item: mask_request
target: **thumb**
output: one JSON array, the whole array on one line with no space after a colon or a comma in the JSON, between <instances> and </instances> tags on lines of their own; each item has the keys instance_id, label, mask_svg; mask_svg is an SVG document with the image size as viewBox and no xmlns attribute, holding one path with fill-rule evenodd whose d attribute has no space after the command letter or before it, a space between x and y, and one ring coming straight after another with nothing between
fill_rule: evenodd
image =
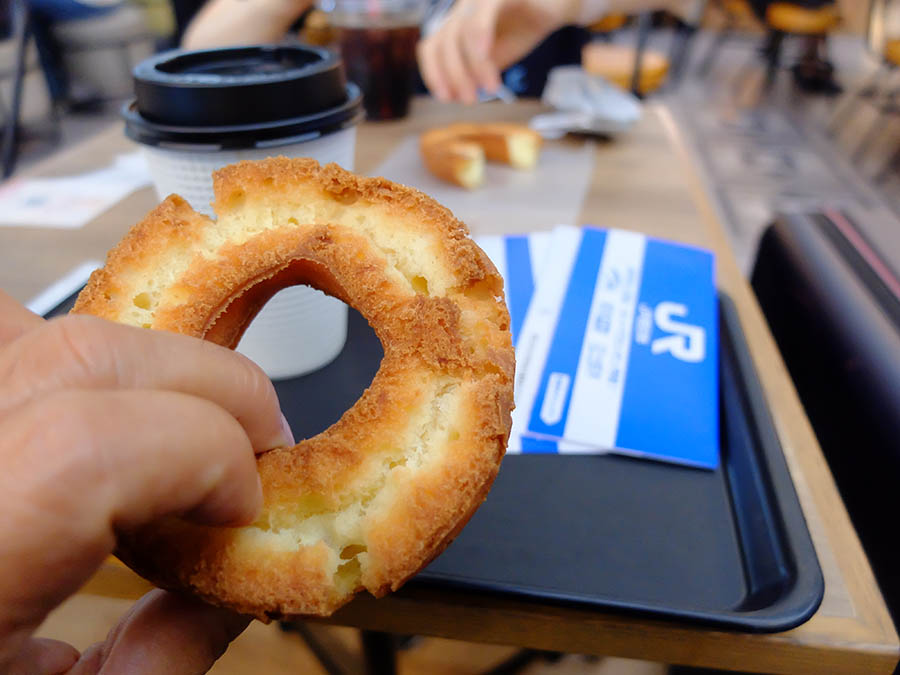
<instances>
[{"instance_id":1,"label":"thumb","mask_svg":"<svg viewBox=\"0 0 900 675\"><path fill-rule=\"evenodd\" d=\"M2 664L7 675L59 675L69 672L70 668L79 660L79 652L69 644L55 640L40 638L27 638L21 645L15 658L10 662Z\"/></svg>"},{"instance_id":2,"label":"thumb","mask_svg":"<svg viewBox=\"0 0 900 675\"><path fill-rule=\"evenodd\" d=\"M248 625L250 618L162 590L154 590L145 595L114 627L105 641L87 649L68 675L131 673L165 673L169 675L199 675L208 671L229 645Z\"/></svg>"}]
</instances>

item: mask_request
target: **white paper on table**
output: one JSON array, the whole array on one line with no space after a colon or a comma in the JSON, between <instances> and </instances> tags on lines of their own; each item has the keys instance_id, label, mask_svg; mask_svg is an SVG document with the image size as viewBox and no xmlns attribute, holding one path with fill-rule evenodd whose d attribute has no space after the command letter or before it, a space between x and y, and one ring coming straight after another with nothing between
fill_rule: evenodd
<instances>
[{"instance_id":1,"label":"white paper on table","mask_svg":"<svg viewBox=\"0 0 900 675\"><path fill-rule=\"evenodd\" d=\"M525 232L545 229L548 223L565 222L578 222L582 204L592 175L595 151L592 141L580 145L549 143L544 145L537 166L532 170L519 170L488 162L484 184L478 188L469 190L444 182L427 171L421 159L417 137L410 136L372 173L416 188L431 196L448 208L476 234Z\"/></svg>"},{"instance_id":2,"label":"white paper on table","mask_svg":"<svg viewBox=\"0 0 900 675\"><path fill-rule=\"evenodd\" d=\"M42 178L13 179L0 186L0 226L27 226L69 229L80 228L129 194L151 182L150 175L141 152L117 155L111 166L79 175Z\"/></svg>"},{"instance_id":3,"label":"white paper on table","mask_svg":"<svg viewBox=\"0 0 900 675\"><path fill-rule=\"evenodd\" d=\"M641 117L641 103L633 94L625 91L601 77L587 73L579 66L559 66L551 70L542 97L542 102L557 111L534 116L529 125L546 138L559 138L569 132L609 135L624 132Z\"/></svg>"}]
</instances>

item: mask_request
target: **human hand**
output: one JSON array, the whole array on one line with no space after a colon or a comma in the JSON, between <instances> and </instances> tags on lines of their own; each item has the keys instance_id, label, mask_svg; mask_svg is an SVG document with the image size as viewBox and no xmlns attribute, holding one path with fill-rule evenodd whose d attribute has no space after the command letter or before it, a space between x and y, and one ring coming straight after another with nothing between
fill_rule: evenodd
<instances>
[{"instance_id":1,"label":"human hand","mask_svg":"<svg viewBox=\"0 0 900 675\"><path fill-rule=\"evenodd\" d=\"M271 382L257 366L238 354L208 342L169 333L126 327L89 316L72 316L45 322L0 291L0 544L0 673L166 672L175 675L204 673L247 624L248 618L164 591L152 591L136 604L101 643L80 654L66 643L30 637L47 614L89 578L114 548L115 533L171 514L209 525L237 525L251 523L263 502L254 453L293 443Z\"/></svg>"},{"instance_id":2,"label":"human hand","mask_svg":"<svg viewBox=\"0 0 900 675\"><path fill-rule=\"evenodd\" d=\"M493 94L499 87L501 71L528 53L545 37L558 28L576 20L582 3L578 0L458 0L439 29L418 44L418 57L422 76L429 90L441 101L457 100L469 103L476 102L479 87Z\"/></svg>"},{"instance_id":3,"label":"human hand","mask_svg":"<svg viewBox=\"0 0 900 675\"><path fill-rule=\"evenodd\" d=\"M182 39L182 47L190 50L281 42L290 28L312 4L314 0L207 0L189 24Z\"/></svg>"}]
</instances>

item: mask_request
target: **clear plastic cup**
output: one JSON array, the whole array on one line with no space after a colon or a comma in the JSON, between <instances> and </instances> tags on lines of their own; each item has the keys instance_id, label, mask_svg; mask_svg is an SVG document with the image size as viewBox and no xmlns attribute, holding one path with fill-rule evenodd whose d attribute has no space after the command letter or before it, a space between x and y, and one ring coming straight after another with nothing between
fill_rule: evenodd
<instances>
[{"instance_id":1,"label":"clear plastic cup","mask_svg":"<svg viewBox=\"0 0 900 675\"><path fill-rule=\"evenodd\" d=\"M407 116L415 82L416 64L416 46L419 40L421 24L429 4L426 0L320 0L318 7L329 14L331 25L335 28L338 42L349 80L359 85L363 92L366 115L369 120L381 120L401 118Z\"/></svg>"}]
</instances>

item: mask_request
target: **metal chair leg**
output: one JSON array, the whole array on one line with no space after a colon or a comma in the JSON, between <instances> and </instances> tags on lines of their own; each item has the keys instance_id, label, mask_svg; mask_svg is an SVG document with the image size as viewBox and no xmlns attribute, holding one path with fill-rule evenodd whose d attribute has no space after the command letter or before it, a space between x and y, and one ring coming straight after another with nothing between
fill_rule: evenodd
<instances>
[{"instance_id":1,"label":"metal chair leg","mask_svg":"<svg viewBox=\"0 0 900 675\"><path fill-rule=\"evenodd\" d=\"M351 648L349 649L330 632L330 627L315 623L309 623L301 621L279 622L280 629L285 632L298 634L316 658L324 671L329 675L357 675L364 670L364 664L361 655Z\"/></svg>"},{"instance_id":2,"label":"metal chair leg","mask_svg":"<svg viewBox=\"0 0 900 675\"><path fill-rule=\"evenodd\" d=\"M13 0L11 4L11 17L13 38L16 42L16 53L12 96L4 129L2 143L0 150L0 165L2 165L2 178L6 179L11 175L15 167L17 152L17 142L18 128L21 110L22 92L29 35L29 15L27 6L24 0Z\"/></svg>"},{"instance_id":3,"label":"metal chair leg","mask_svg":"<svg viewBox=\"0 0 900 675\"><path fill-rule=\"evenodd\" d=\"M383 632L363 630L361 636L367 675L394 675L396 671L396 646L392 635Z\"/></svg>"},{"instance_id":4,"label":"metal chair leg","mask_svg":"<svg viewBox=\"0 0 900 675\"><path fill-rule=\"evenodd\" d=\"M768 89L773 85L779 70L781 58L781 52L785 36L784 32L777 30L771 30L768 43L765 48L766 65L765 88Z\"/></svg>"},{"instance_id":5,"label":"metal chair leg","mask_svg":"<svg viewBox=\"0 0 900 675\"><path fill-rule=\"evenodd\" d=\"M676 31L670 53L670 67L669 82L673 85L680 83L683 78L690 52L691 47L698 30L695 26L687 25L681 25L675 29Z\"/></svg>"},{"instance_id":6,"label":"metal chair leg","mask_svg":"<svg viewBox=\"0 0 900 675\"><path fill-rule=\"evenodd\" d=\"M642 98L642 94L640 88L643 58L647 43L649 39L652 19L652 12L644 12L639 17L637 31L637 42L635 50L635 58L631 81L631 91L637 97Z\"/></svg>"},{"instance_id":7,"label":"metal chair leg","mask_svg":"<svg viewBox=\"0 0 900 675\"><path fill-rule=\"evenodd\" d=\"M712 44L708 49L706 53L701 60L700 65L697 70L697 74L702 77L707 76L711 69L713 63L727 40L731 38L734 34L734 29L732 25L728 25L719 31L715 37Z\"/></svg>"}]
</instances>

